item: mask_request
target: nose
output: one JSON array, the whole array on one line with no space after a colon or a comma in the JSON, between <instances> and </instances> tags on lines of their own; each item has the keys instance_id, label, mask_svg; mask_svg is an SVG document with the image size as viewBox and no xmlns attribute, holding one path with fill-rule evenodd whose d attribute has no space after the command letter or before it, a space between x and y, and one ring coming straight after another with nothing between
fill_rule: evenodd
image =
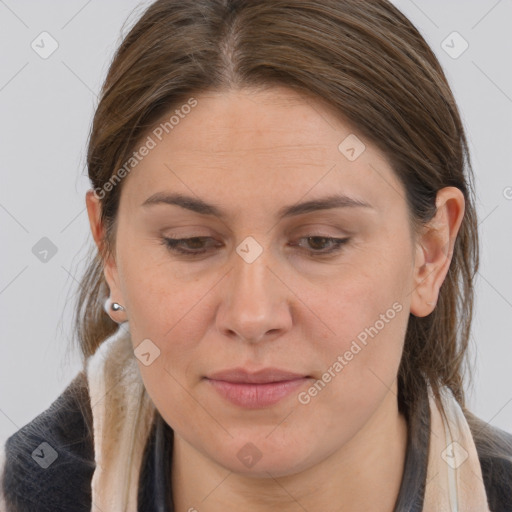
<instances>
[{"instance_id":1,"label":"nose","mask_svg":"<svg viewBox=\"0 0 512 512\"><path fill-rule=\"evenodd\" d=\"M217 328L223 335L251 343L255 343L280 337L291 328L293 320L291 313L291 299L293 295L285 284L284 276L280 276L275 264L271 263L264 252L254 261L250 263L235 253L233 267L225 278L228 282L224 283L222 301L217 311Z\"/></svg>"}]
</instances>

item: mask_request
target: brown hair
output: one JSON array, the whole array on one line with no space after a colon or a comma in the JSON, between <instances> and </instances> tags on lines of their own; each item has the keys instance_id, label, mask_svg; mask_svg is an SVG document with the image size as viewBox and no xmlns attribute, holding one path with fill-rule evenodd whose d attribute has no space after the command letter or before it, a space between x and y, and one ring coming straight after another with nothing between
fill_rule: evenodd
<instances>
[{"instance_id":1,"label":"brown hair","mask_svg":"<svg viewBox=\"0 0 512 512\"><path fill-rule=\"evenodd\" d=\"M283 85L322 101L384 153L404 186L413 227L419 228L434 216L436 192L447 185L459 188L465 196L465 213L455 244L449 271L440 290L438 304L431 314L423 318L410 315L399 373L399 406L403 412L414 404L425 381L429 381L436 394L441 385L448 385L463 409L465 405L463 381L473 308L473 279L479 264L477 223L474 205L473 177L466 138L455 100L439 62L419 32L401 12L386 0L367 1L353 0L160 0L150 5L122 42L109 69L94 118L87 154L88 172L93 188L102 190L102 220L106 229L104 255L112 252L115 242L116 214L123 182L107 191L103 187L129 157L144 134L169 111L204 91L246 87L261 88ZM102 257L93 247L93 258L82 280L75 320L79 344L84 357L91 355L106 337L118 327L103 311L103 303L109 293L103 276Z\"/></svg>"}]
</instances>

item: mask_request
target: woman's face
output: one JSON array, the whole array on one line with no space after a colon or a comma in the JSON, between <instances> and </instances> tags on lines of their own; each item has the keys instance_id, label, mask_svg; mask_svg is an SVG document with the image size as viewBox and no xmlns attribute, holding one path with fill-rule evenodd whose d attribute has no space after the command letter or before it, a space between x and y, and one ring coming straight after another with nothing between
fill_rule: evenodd
<instances>
[{"instance_id":1,"label":"woman's face","mask_svg":"<svg viewBox=\"0 0 512 512\"><path fill-rule=\"evenodd\" d=\"M115 256L105 268L113 299L125 306L134 347L140 359L139 366L145 386L157 409L179 438L202 455L235 473L286 475L310 467L345 447L358 432L396 408L396 378L415 287L414 272L416 250L410 229L404 189L380 151L321 105L283 87L260 92L238 91L197 95L166 128L149 131L141 142L150 149L123 181L118 216ZM260 373L252 384L233 382L252 380L242 373L214 377L216 373L240 368L250 375L268 368L295 374ZM165 238L194 239L176 246L190 254L182 254L165 245ZM190 198L179 206L170 200L177 195ZM332 239L346 240L339 247Z\"/></svg>"}]
</instances>

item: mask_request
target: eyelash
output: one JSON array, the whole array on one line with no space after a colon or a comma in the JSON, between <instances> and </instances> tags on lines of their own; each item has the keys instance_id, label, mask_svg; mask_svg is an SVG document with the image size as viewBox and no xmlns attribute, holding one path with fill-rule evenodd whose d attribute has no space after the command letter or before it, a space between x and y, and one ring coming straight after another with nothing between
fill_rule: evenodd
<instances>
[{"instance_id":1,"label":"eyelash","mask_svg":"<svg viewBox=\"0 0 512 512\"><path fill-rule=\"evenodd\" d=\"M208 251L204 249L193 251L188 251L183 249L178 245L195 240L207 239L211 237L195 237L178 239L174 238L164 237L162 240L162 244L166 246L170 251L192 257L202 255ZM338 253L342 251L343 247L351 238L338 239L340 238L327 237L319 235L309 235L301 238L300 240L307 239L319 239L328 241L333 244L333 248L327 251L310 250L304 249L310 256L317 257Z\"/></svg>"}]
</instances>

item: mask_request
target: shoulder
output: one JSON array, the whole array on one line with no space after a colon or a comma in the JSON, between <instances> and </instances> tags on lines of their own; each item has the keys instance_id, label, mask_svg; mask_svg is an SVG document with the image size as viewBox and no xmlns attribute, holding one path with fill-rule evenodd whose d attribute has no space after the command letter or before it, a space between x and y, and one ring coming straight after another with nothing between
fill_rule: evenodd
<instances>
[{"instance_id":1,"label":"shoulder","mask_svg":"<svg viewBox=\"0 0 512 512\"><path fill-rule=\"evenodd\" d=\"M494 512L512 511L512 434L489 424L472 414L465 412L473 436L481 467L490 509Z\"/></svg>"},{"instance_id":2,"label":"shoulder","mask_svg":"<svg viewBox=\"0 0 512 512\"><path fill-rule=\"evenodd\" d=\"M43 412L8 438L3 448L3 460L0 467L0 489L7 512L36 512L64 510L71 512L90 511L91 495L90 485L95 466L92 427L92 415L86 377L82 370L71 382L60 396Z\"/></svg>"}]
</instances>

